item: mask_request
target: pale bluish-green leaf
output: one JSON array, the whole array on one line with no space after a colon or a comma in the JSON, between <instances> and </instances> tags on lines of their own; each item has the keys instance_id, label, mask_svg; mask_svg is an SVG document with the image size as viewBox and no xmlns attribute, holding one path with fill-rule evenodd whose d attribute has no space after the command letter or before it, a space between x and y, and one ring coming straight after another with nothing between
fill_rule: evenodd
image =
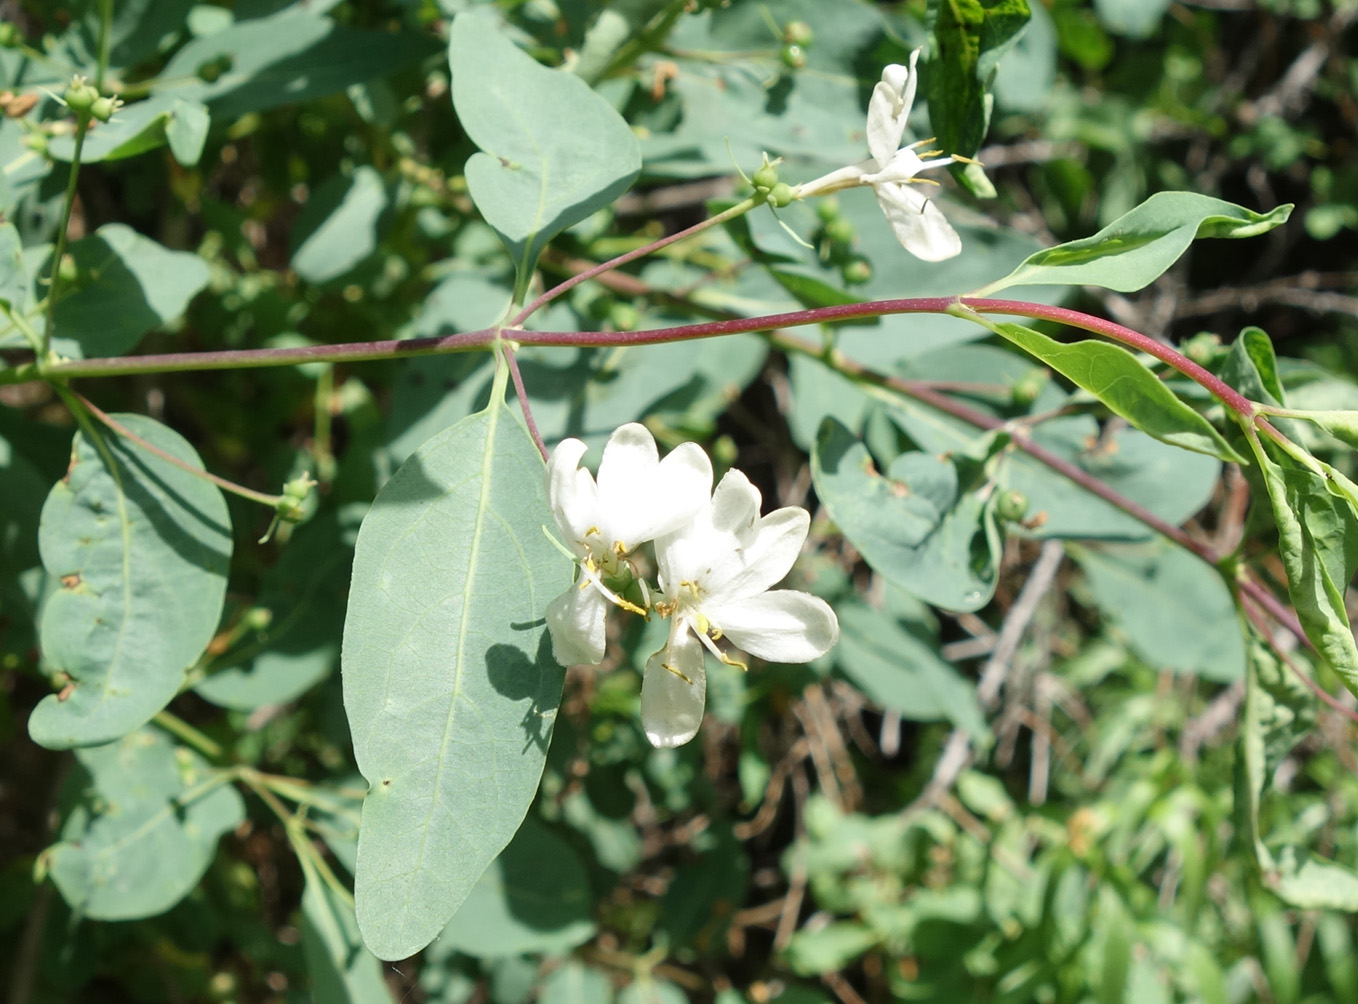
<instances>
[{"instance_id":1,"label":"pale bluish-green leaf","mask_svg":"<svg viewBox=\"0 0 1358 1004\"><path fill-rule=\"evenodd\" d=\"M592 918L593 896L584 864L570 845L530 815L496 860L487 869L439 937L448 946L471 956L492 957L513 954L563 954L592 937L596 929Z\"/></svg>"},{"instance_id":2,"label":"pale bluish-green leaf","mask_svg":"<svg viewBox=\"0 0 1358 1004\"><path fill-rule=\"evenodd\" d=\"M557 234L615 201L633 183L641 167L640 151L631 129L611 105L575 75L545 68L507 39L495 15L474 11L457 15L450 34L449 51L453 101L461 126L481 151L467 161L465 172L470 193L484 219L498 232L512 253L521 285L525 284L543 247Z\"/></svg>"},{"instance_id":3,"label":"pale bluish-green leaf","mask_svg":"<svg viewBox=\"0 0 1358 1004\"><path fill-rule=\"evenodd\" d=\"M328 881L307 853L297 855L305 883L301 903L301 942L311 982L311 996L315 1004L377 1004L393 1000L384 980L381 962L364 947L360 938L352 900L346 890L340 890Z\"/></svg>"},{"instance_id":4,"label":"pale bluish-green leaf","mask_svg":"<svg viewBox=\"0 0 1358 1004\"><path fill-rule=\"evenodd\" d=\"M1279 535L1278 548L1286 574L1290 600L1309 639L1350 690L1358 694L1358 654L1345 603L1345 591L1358 569L1358 516L1349 500L1335 493L1332 480L1277 450L1271 458L1257 451L1256 459L1272 508Z\"/></svg>"},{"instance_id":5,"label":"pale bluish-green leaf","mask_svg":"<svg viewBox=\"0 0 1358 1004\"><path fill-rule=\"evenodd\" d=\"M338 663L354 536L364 507L356 505L340 512L324 511L302 525L291 536L278 561L266 574L254 607L268 611L271 620L260 632L247 634L235 648L214 661L212 674L194 686L198 695L223 707L244 710L291 701L325 678Z\"/></svg>"},{"instance_id":6,"label":"pale bluish-green leaf","mask_svg":"<svg viewBox=\"0 0 1358 1004\"><path fill-rule=\"evenodd\" d=\"M364 31L343 27L321 14L292 8L267 17L237 22L229 28L192 40L175 54L160 74L161 92L207 105L215 118L226 121L250 112L318 98L393 71L431 51L428 41L412 33Z\"/></svg>"},{"instance_id":7,"label":"pale bluish-green leaf","mask_svg":"<svg viewBox=\"0 0 1358 1004\"><path fill-rule=\"evenodd\" d=\"M41 621L43 660L62 690L39 703L29 720L30 736L40 744L53 749L102 744L127 734L168 704L213 635L221 612L233 540L226 505L219 488L103 428L78 435L67 475L52 488L42 511L39 541L44 567L60 586L46 602ZM177 433L142 415L119 415L114 418L137 436L196 468L203 466L193 448Z\"/></svg>"},{"instance_id":8,"label":"pale bluish-green leaf","mask_svg":"<svg viewBox=\"0 0 1358 1004\"><path fill-rule=\"evenodd\" d=\"M172 153L180 164L187 167L196 165L201 155L209 123L208 110L199 102L181 98L173 94L161 94L121 107L108 123L96 123L81 148L81 162L115 161L135 156L169 143ZM74 136L54 137L48 146L53 159L70 162L74 154Z\"/></svg>"},{"instance_id":9,"label":"pale bluish-green leaf","mask_svg":"<svg viewBox=\"0 0 1358 1004\"><path fill-rule=\"evenodd\" d=\"M690 1004L690 997L677 986L667 980L659 979L649 975L640 975L636 980L622 989L617 996L617 1004Z\"/></svg>"},{"instance_id":10,"label":"pale bluish-green leaf","mask_svg":"<svg viewBox=\"0 0 1358 1004\"><path fill-rule=\"evenodd\" d=\"M1140 430L1165 442L1231 462L1246 463L1205 418L1180 399L1130 352L1118 345L1087 339L1064 344L1018 323L1000 322L993 325L994 330L1095 396L1112 411Z\"/></svg>"},{"instance_id":11,"label":"pale bluish-green leaf","mask_svg":"<svg viewBox=\"0 0 1358 1004\"><path fill-rule=\"evenodd\" d=\"M180 318L192 298L207 285L210 275L206 262L192 253L170 250L121 223L110 223L69 247L79 275L73 284L62 286L55 313L54 351L66 357L77 358L117 355L131 350L146 333Z\"/></svg>"},{"instance_id":12,"label":"pale bluish-green leaf","mask_svg":"<svg viewBox=\"0 0 1358 1004\"><path fill-rule=\"evenodd\" d=\"M195 752L176 746L161 732L141 729L112 744L76 751L79 768L68 781L70 800L59 843L47 852L49 873L74 912L96 920L126 920L154 916L168 910L192 890L212 859L219 837L244 819L244 805L234 789L222 781Z\"/></svg>"},{"instance_id":13,"label":"pale bluish-green leaf","mask_svg":"<svg viewBox=\"0 0 1358 1004\"><path fill-rule=\"evenodd\" d=\"M613 987L607 975L572 959L553 971L542 983L538 998L539 1004L611 1004L614 998Z\"/></svg>"},{"instance_id":14,"label":"pale bluish-green leaf","mask_svg":"<svg viewBox=\"0 0 1358 1004\"><path fill-rule=\"evenodd\" d=\"M342 654L344 693L358 766L371 786L363 807L356 881L357 914L366 944L382 959L406 958L437 936L520 825L540 780L564 673L552 659L543 619L547 603L571 584L571 567L541 530L555 523L546 504L542 462L529 436L499 401L432 438L411 455L378 495L358 537Z\"/></svg>"},{"instance_id":15,"label":"pale bluish-green leaf","mask_svg":"<svg viewBox=\"0 0 1358 1004\"><path fill-rule=\"evenodd\" d=\"M943 659L935 646L916 636L893 618L856 601L837 606L842 638L832 657L840 670L877 704L911 721L948 720L980 741L989 733L972 685L961 678L954 667Z\"/></svg>"},{"instance_id":16,"label":"pale bluish-green leaf","mask_svg":"<svg viewBox=\"0 0 1358 1004\"><path fill-rule=\"evenodd\" d=\"M1135 38L1145 38L1151 36L1159 26L1172 0L1095 0L1094 6L1100 20L1111 32Z\"/></svg>"},{"instance_id":17,"label":"pale bluish-green leaf","mask_svg":"<svg viewBox=\"0 0 1358 1004\"><path fill-rule=\"evenodd\" d=\"M1239 678L1244 673L1245 647L1233 600L1220 573L1195 555L1160 538L1149 544L1090 549L1071 547L1070 552L1084 569L1097 605L1126 635L1134 651L1151 666L1200 675L1208 679L1226 682Z\"/></svg>"},{"instance_id":18,"label":"pale bluish-green leaf","mask_svg":"<svg viewBox=\"0 0 1358 1004\"><path fill-rule=\"evenodd\" d=\"M388 204L386 189L380 174L370 166L360 166L349 179L338 175L316 189L299 217L293 234L297 244L290 261L295 271L308 282L321 283L340 277L374 252L378 243L378 223Z\"/></svg>"},{"instance_id":19,"label":"pale bluish-green leaf","mask_svg":"<svg viewBox=\"0 0 1358 1004\"><path fill-rule=\"evenodd\" d=\"M1192 192L1159 192L1092 236L1034 253L1006 277L976 291L975 295L987 295L1013 286L1037 284L1088 284L1124 292L1136 291L1149 284L1173 264L1196 238L1241 238L1259 235L1285 223L1293 207L1289 203L1262 214L1231 203Z\"/></svg>"},{"instance_id":20,"label":"pale bluish-green leaf","mask_svg":"<svg viewBox=\"0 0 1358 1004\"><path fill-rule=\"evenodd\" d=\"M796 932L789 942L785 953L789 966L798 974L811 976L842 970L880 942L882 936L865 924L855 921L838 921L819 928L805 928Z\"/></svg>"},{"instance_id":21,"label":"pale bluish-green leaf","mask_svg":"<svg viewBox=\"0 0 1358 1004\"><path fill-rule=\"evenodd\" d=\"M31 271L24 265L22 239L12 222L0 222L0 300L12 310L19 311L25 307L31 294ZM0 327L0 342L6 341L4 329ZM7 328L9 322L3 322Z\"/></svg>"},{"instance_id":22,"label":"pale bluish-green leaf","mask_svg":"<svg viewBox=\"0 0 1358 1004\"><path fill-rule=\"evenodd\" d=\"M941 608L972 611L988 603L996 584L1001 540L993 514L980 494L962 490L955 467L949 461L921 453L906 453L895 459L884 476L876 471L866 448L833 418L825 419L812 452L812 472L816 490L836 524L874 570L902 588Z\"/></svg>"}]
</instances>

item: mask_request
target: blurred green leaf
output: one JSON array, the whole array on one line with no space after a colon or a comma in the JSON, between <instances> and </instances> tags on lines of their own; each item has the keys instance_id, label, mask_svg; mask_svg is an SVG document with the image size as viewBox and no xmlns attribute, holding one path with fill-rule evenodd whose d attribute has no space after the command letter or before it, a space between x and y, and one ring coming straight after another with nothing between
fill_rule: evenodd
<instances>
[{"instance_id":1,"label":"blurred green leaf","mask_svg":"<svg viewBox=\"0 0 1358 1004\"><path fill-rule=\"evenodd\" d=\"M221 780L195 752L175 746L159 731L141 730L111 744L76 751L79 769L71 775L66 788L72 800L61 830L62 840L47 852L51 877L67 902L78 913L95 920L128 920L159 915L181 900L197 884L214 855L218 839L244 819L244 805L235 790Z\"/></svg>"},{"instance_id":2,"label":"blurred green leaf","mask_svg":"<svg viewBox=\"0 0 1358 1004\"><path fill-rule=\"evenodd\" d=\"M971 611L986 605L995 589L1001 540L998 526L986 500L959 483L957 470L951 462L921 453L905 453L895 459L883 476L877 472L865 447L833 418L827 418L821 427L812 455L812 473L817 492L836 524L875 570L902 588L945 609Z\"/></svg>"},{"instance_id":3,"label":"blurred green leaf","mask_svg":"<svg viewBox=\"0 0 1358 1004\"><path fill-rule=\"evenodd\" d=\"M174 157L183 167L194 167L200 159L209 127L209 112L200 102L170 94L162 94L121 107L108 123L96 124L81 149L82 163L122 160L168 144ZM54 159L69 162L74 154L74 136L53 137L48 149Z\"/></svg>"},{"instance_id":4,"label":"blurred green leaf","mask_svg":"<svg viewBox=\"0 0 1358 1004\"><path fill-rule=\"evenodd\" d=\"M381 176L373 167L363 166L354 171L351 177L335 176L317 188L308 200L294 227L295 248L290 264L306 282L321 284L340 277L374 253L378 245L378 223L388 204L387 192Z\"/></svg>"},{"instance_id":5,"label":"blurred green leaf","mask_svg":"<svg viewBox=\"0 0 1358 1004\"><path fill-rule=\"evenodd\" d=\"M495 16L478 9L460 14L453 22L449 43L453 103L463 128L480 150L468 160L465 169L469 190L480 212L510 249L518 274L519 287L525 288L543 247L560 232L614 202L635 180L641 168L640 151L631 129L610 104L574 75L546 68L507 40Z\"/></svg>"},{"instance_id":6,"label":"blurred green leaf","mask_svg":"<svg viewBox=\"0 0 1358 1004\"><path fill-rule=\"evenodd\" d=\"M52 488L42 512L39 542L45 569L62 586L47 599L41 622L42 649L49 674L62 683L62 692L42 699L28 721L33 741L52 749L108 743L145 723L176 695L189 669L213 636L221 612L232 545L229 517L220 489L107 430L86 428L76 439L68 474ZM178 433L140 415L116 415L114 419L138 436L197 469L203 465L194 450Z\"/></svg>"},{"instance_id":7,"label":"blurred green leaf","mask_svg":"<svg viewBox=\"0 0 1358 1004\"><path fill-rule=\"evenodd\" d=\"M538 786L564 675L552 658L542 619L548 600L570 585L571 567L542 533L553 521L546 504L541 460L532 442L499 400L490 406L430 439L406 461L379 494L359 533L343 643L344 692L358 766L371 786L363 808L356 885L357 913L366 944L382 959L405 959L438 935L518 828Z\"/></svg>"},{"instance_id":8,"label":"blurred green leaf","mask_svg":"<svg viewBox=\"0 0 1358 1004\"><path fill-rule=\"evenodd\" d=\"M161 93L208 105L213 118L226 122L248 113L322 97L394 70L433 51L431 44L416 34L356 30L338 25L332 20L297 5L267 17L239 21L226 29L192 40L175 54L161 73Z\"/></svg>"},{"instance_id":9,"label":"blurred green leaf","mask_svg":"<svg viewBox=\"0 0 1358 1004\"><path fill-rule=\"evenodd\" d=\"M364 946L360 938L352 900L345 891L336 888L321 873L309 853L299 853L297 857L305 882L301 903L301 939L312 984L312 999L319 1004L374 1004L391 1001L391 995L385 983L382 965Z\"/></svg>"},{"instance_id":10,"label":"blurred green leaf","mask_svg":"<svg viewBox=\"0 0 1358 1004\"><path fill-rule=\"evenodd\" d=\"M1224 683L1239 678L1245 670L1245 648L1233 598L1219 572L1195 555L1160 538L1151 544L1070 548L1070 553L1084 569L1095 600L1106 617L1125 632L1134 651L1151 666L1192 673Z\"/></svg>"},{"instance_id":11,"label":"blurred green leaf","mask_svg":"<svg viewBox=\"0 0 1358 1004\"><path fill-rule=\"evenodd\" d=\"M497 859L487 868L438 938L449 947L469 955L490 958L511 954L562 954L593 937L596 928L591 916L593 897L585 867L572 847L530 814Z\"/></svg>"},{"instance_id":12,"label":"blurred green leaf","mask_svg":"<svg viewBox=\"0 0 1358 1004\"><path fill-rule=\"evenodd\" d=\"M611 1004L614 998L613 987L607 976L597 969L588 967L577 961L571 960L553 971L542 983L538 998L539 1004Z\"/></svg>"},{"instance_id":13,"label":"blurred green leaf","mask_svg":"<svg viewBox=\"0 0 1358 1004\"><path fill-rule=\"evenodd\" d=\"M959 676L955 668L941 657L936 646L916 636L888 615L856 601L837 605L842 638L833 655L837 666L877 704L900 714L904 719L922 721L945 719L983 744L989 732L973 686Z\"/></svg>"},{"instance_id":14,"label":"blurred green leaf","mask_svg":"<svg viewBox=\"0 0 1358 1004\"><path fill-rule=\"evenodd\" d=\"M109 223L68 248L78 270L75 285L62 287L55 312L53 350L66 357L79 358L119 355L133 349L147 332L178 320L190 302L208 283L210 276L207 264L195 254L170 250L121 223Z\"/></svg>"},{"instance_id":15,"label":"blurred green leaf","mask_svg":"<svg viewBox=\"0 0 1358 1004\"><path fill-rule=\"evenodd\" d=\"M1094 285L1122 292L1138 291L1160 276L1184 253L1195 238L1243 238L1265 233L1286 222L1293 207L1289 203L1262 214L1228 202L1192 192L1159 192L1092 236L1053 247L1031 255L1009 275L974 292L975 296L985 296L1010 287L1035 284Z\"/></svg>"}]
</instances>

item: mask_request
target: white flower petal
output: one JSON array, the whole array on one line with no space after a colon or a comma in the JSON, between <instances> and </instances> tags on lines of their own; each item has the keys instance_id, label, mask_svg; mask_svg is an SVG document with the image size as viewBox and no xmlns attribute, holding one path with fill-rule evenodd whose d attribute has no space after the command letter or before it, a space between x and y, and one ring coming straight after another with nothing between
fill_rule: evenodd
<instances>
[{"instance_id":1,"label":"white flower petal","mask_svg":"<svg viewBox=\"0 0 1358 1004\"><path fill-rule=\"evenodd\" d=\"M785 577L795 562L808 533L810 518L808 512L800 507L790 506L775 511L759 520L753 532L746 535L742 547L714 565L705 582L710 603L715 604L752 597L767 590Z\"/></svg>"},{"instance_id":2,"label":"white flower petal","mask_svg":"<svg viewBox=\"0 0 1358 1004\"><path fill-rule=\"evenodd\" d=\"M957 255L961 250L960 238L936 205L913 187L905 184L883 183L873 187L880 206L900 243L915 256L926 261L940 261Z\"/></svg>"},{"instance_id":3,"label":"white flower petal","mask_svg":"<svg viewBox=\"0 0 1358 1004\"><path fill-rule=\"evenodd\" d=\"M605 518L616 540L622 541L629 550L644 542L675 530L692 520L696 514L706 506L712 490L712 468L708 456L696 443L685 443L673 450L647 474L639 498L637 492L629 490L625 503L620 503L603 484L601 467L601 500L607 511Z\"/></svg>"},{"instance_id":4,"label":"white flower petal","mask_svg":"<svg viewBox=\"0 0 1358 1004\"><path fill-rule=\"evenodd\" d=\"M703 647L682 621L673 624L668 645L649 659L645 667L641 699L641 711L643 727L651 743L660 749L678 746L691 741L701 724L705 701L705 657Z\"/></svg>"},{"instance_id":5,"label":"white flower petal","mask_svg":"<svg viewBox=\"0 0 1358 1004\"><path fill-rule=\"evenodd\" d=\"M606 616L609 602L594 588L580 589L577 583L548 604L545 616L553 647L553 657L564 667L575 665L596 665L603 661L606 643Z\"/></svg>"},{"instance_id":6,"label":"white flower petal","mask_svg":"<svg viewBox=\"0 0 1358 1004\"><path fill-rule=\"evenodd\" d=\"M917 49L911 54L909 68L894 63L886 67L870 98L866 127L868 147L879 169L888 164L897 152L913 103L917 86L916 65L921 51Z\"/></svg>"},{"instance_id":7,"label":"white flower petal","mask_svg":"<svg viewBox=\"0 0 1358 1004\"><path fill-rule=\"evenodd\" d=\"M738 648L769 661L788 663L804 663L825 654L840 639L837 617L825 601L806 593L793 590L777 590L723 605L719 609L707 611L709 617Z\"/></svg>"},{"instance_id":8,"label":"white flower petal","mask_svg":"<svg viewBox=\"0 0 1358 1004\"><path fill-rule=\"evenodd\" d=\"M758 519L761 495L741 471L733 469L728 471L713 493L710 503L699 510L688 524L671 533L656 538L655 544L660 587L667 593L675 592L683 581L694 582L706 578L715 565L727 560L741 548L744 536L750 533Z\"/></svg>"},{"instance_id":9,"label":"white flower petal","mask_svg":"<svg viewBox=\"0 0 1358 1004\"><path fill-rule=\"evenodd\" d=\"M596 523L598 506L597 489L591 472L578 466L587 446L578 439L568 438L558 444L547 464L544 476L549 505L568 546L583 556L589 553L582 543L588 530Z\"/></svg>"}]
</instances>

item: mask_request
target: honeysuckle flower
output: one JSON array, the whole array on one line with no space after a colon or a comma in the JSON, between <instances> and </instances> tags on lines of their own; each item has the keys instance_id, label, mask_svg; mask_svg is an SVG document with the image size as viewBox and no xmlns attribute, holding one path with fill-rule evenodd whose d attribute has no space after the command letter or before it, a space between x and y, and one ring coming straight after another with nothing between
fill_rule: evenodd
<instances>
[{"instance_id":1,"label":"honeysuckle flower","mask_svg":"<svg viewBox=\"0 0 1358 1004\"><path fill-rule=\"evenodd\" d=\"M806 662L825 654L839 639L837 616L823 600L796 590L771 590L790 570L809 531L809 514L792 505L760 517L761 494L740 471L731 470L722 478L709 502L685 525L655 539L660 594L654 598L653 610L671 620L668 641L645 665L642 694L642 722L649 740L657 747L675 747L692 739L701 721L705 700L705 649L729 665L745 666L722 652L715 642L725 637L743 651L767 660L788 663Z\"/></svg>"},{"instance_id":2,"label":"honeysuckle flower","mask_svg":"<svg viewBox=\"0 0 1358 1004\"><path fill-rule=\"evenodd\" d=\"M923 171L945 166L959 158L937 155L942 151L926 151L922 157L916 150L934 141L926 140L903 148L899 146L919 83L916 68L920 50L911 53L909 67L894 63L886 67L870 98L866 131L871 159L838 170L800 186L796 193L802 197L828 194L845 188L871 185L880 206L900 243L917 257L927 261L940 261L956 255L961 251L960 238L935 204L915 186L937 183L917 176Z\"/></svg>"},{"instance_id":3,"label":"honeysuckle flower","mask_svg":"<svg viewBox=\"0 0 1358 1004\"><path fill-rule=\"evenodd\" d=\"M641 424L629 423L616 430L605 445L597 480L579 464L587 448L579 439L562 439L548 462L545 474L548 502L566 545L579 562L579 581L547 606L546 621L552 640L554 657L563 665L598 664L604 657L606 616L609 603L645 612L619 596L604 581L626 579L631 569L626 557L638 546L687 522L707 503L713 480L710 460L697 444L682 444L661 461L652 434Z\"/></svg>"}]
</instances>

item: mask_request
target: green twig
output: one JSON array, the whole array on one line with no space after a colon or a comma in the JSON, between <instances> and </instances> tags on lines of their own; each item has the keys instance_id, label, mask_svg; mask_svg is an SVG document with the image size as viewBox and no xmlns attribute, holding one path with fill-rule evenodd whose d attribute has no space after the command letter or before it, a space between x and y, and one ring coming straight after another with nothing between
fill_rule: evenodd
<instances>
[{"instance_id":1,"label":"green twig","mask_svg":"<svg viewBox=\"0 0 1358 1004\"><path fill-rule=\"evenodd\" d=\"M192 747L209 759L220 760L226 752L222 746L170 712L162 710L153 717L154 723L186 744Z\"/></svg>"}]
</instances>

